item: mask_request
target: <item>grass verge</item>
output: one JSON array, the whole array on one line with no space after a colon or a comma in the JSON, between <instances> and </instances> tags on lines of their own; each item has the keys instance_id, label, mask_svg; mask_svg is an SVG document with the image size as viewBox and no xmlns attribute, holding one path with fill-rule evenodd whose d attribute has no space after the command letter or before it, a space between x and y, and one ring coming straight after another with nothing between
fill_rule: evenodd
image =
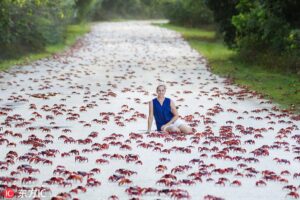
<instances>
[{"instance_id":1,"label":"grass verge","mask_svg":"<svg viewBox=\"0 0 300 200\"><path fill-rule=\"evenodd\" d=\"M300 112L300 75L283 73L280 71L275 71L263 66L247 63L240 58L236 51L231 50L223 44L222 40L218 39L214 30L210 28L189 28L167 24L155 24L161 27L177 31L188 41L191 46L207 58L212 72L221 76L231 78L235 84L248 87L249 89L261 93L265 98L269 99L278 104L281 109L287 109L299 114Z\"/></svg>"},{"instance_id":2,"label":"grass verge","mask_svg":"<svg viewBox=\"0 0 300 200\"><path fill-rule=\"evenodd\" d=\"M77 40L79 36L81 36L90 31L90 24L79 24L75 25L69 25L67 28L66 38L64 43L46 46L45 51L36 53L32 53L22 56L21 57L16 59L0 60L0 71L3 71L8 69L12 66L25 64L36 60L50 56L55 53L58 53L63 51L68 47L72 46Z\"/></svg>"}]
</instances>

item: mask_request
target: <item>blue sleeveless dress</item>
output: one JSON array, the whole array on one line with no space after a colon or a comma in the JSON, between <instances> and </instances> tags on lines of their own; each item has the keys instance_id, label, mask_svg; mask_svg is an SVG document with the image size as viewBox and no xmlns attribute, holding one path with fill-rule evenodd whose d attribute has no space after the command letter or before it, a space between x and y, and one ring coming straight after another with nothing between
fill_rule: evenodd
<instances>
[{"instance_id":1,"label":"blue sleeveless dress","mask_svg":"<svg viewBox=\"0 0 300 200\"><path fill-rule=\"evenodd\" d=\"M152 100L153 104L153 109L154 117L156 122L157 130L160 131L161 131L161 127L165 124L169 122L173 117L173 113L171 111L171 104L170 106L171 101L170 98L165 98L165 99L162 105L159 102L157 98L155 98Z\"/></svg>"}]
</instances>

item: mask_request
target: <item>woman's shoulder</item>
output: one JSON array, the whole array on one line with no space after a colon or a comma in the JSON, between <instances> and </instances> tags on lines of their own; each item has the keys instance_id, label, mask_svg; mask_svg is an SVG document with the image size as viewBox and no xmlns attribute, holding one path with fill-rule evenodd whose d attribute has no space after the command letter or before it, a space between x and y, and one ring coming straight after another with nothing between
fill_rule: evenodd
<instances>
[{"instance_id":1,"label":"woman's shoulder","mask_svg":"<svg viewBox=\"0 0 300 200\"><path fill-rule=\"evenodd\" d=\"M156 98L154 98L147 103L152 104L156 101Z\"/></svg>"}]
</instances>

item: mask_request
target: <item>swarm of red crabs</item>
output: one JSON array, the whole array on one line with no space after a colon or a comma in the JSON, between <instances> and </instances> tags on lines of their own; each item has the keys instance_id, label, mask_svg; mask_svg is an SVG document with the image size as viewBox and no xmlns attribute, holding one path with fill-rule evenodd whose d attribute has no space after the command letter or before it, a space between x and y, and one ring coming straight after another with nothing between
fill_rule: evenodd
<instances>
[{"instance_id":1,"label":"swarm of red crabs","mask_svg":"<svg viewBox=\"0 0 300 200\"><path fill-rule=\"evenodd\" d=\"M230 79L219 79L209 73L205 67L205 60L191 52L176 55L189 67L177 69L176 59L165 57L157 60L165 65L158 67L151 66L152 60L147 60L138 53L138 47L149 40L143 39L129 43L136 50L131 59L126 59L121 56L123 52L118 52L119 47L104 46L100 48L96 45L99 38L93 32L85 41L81 40L69 50L50 59L36 62L29 68L0 73L1 88L0 109L0 191L10 188L18 195L30 195L30 191L36 191L32 199L43 199L42 194L52 200L75 199L93 199L92 197L111 200L124 199L197 199L214 200L227 198L214 192L229 188L239 194L250 188L255 193L274 186L281 188L277 192L282 198L299 199L300 187L300 136L299 127L300 117L287 110L281 110L261 95L244 87L234 87ZM170 97L178 106L180 117L184 122L193 128L194 134L152 132L147 134L137 129L147 126L148 101L155 97L149 90L157 87L150 81L144 80L144 73L151 73L156 81L162 81L161 70L170 75L177 73L178 78L165 80L166 87L171 90ZM160 47L166 41L171 45L176 42L170 37L157 36L155 31L150 28L142 34L146 37L151 36L154 43ZM155 55L158 49L145 45L143 49ZM257 102L254 106L242 106L249 100ZM98 58L101 52L106 59ZM83 57L79 52L88 54ZM134 31L127 34L138 34ZM104 67L99 70L98 65Z\"/></svg>"}]
</instances>

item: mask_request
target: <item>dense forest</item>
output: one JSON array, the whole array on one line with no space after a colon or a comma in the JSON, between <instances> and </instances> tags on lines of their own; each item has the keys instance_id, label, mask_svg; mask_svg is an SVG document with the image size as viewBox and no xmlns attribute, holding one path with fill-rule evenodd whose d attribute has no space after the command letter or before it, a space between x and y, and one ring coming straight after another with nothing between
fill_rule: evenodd
<instances>
[{"instance_id":1,"label":"dense forest","mask_svg":"<svg viewBox=\"0 0 300 200\"><path fill-rule=\"evenodd\" d=\"M82 23L92 21L119 19L142 19L165 18L169 19L171 23L193 27L198 27L212 25L217 28L219 35L230 48L237 50L244 59L249 61L258 59L263 60L271 57L276 59L268 59L267 65L278 65L291 71L299 72L300 60L300 1L296 0L221 0L223 1L215 0L1 0L0 5L0 58L12 57L26 52L41 51L48 44L64 42L66 27L70 24Z\"/></svg>"}]
</instances>

